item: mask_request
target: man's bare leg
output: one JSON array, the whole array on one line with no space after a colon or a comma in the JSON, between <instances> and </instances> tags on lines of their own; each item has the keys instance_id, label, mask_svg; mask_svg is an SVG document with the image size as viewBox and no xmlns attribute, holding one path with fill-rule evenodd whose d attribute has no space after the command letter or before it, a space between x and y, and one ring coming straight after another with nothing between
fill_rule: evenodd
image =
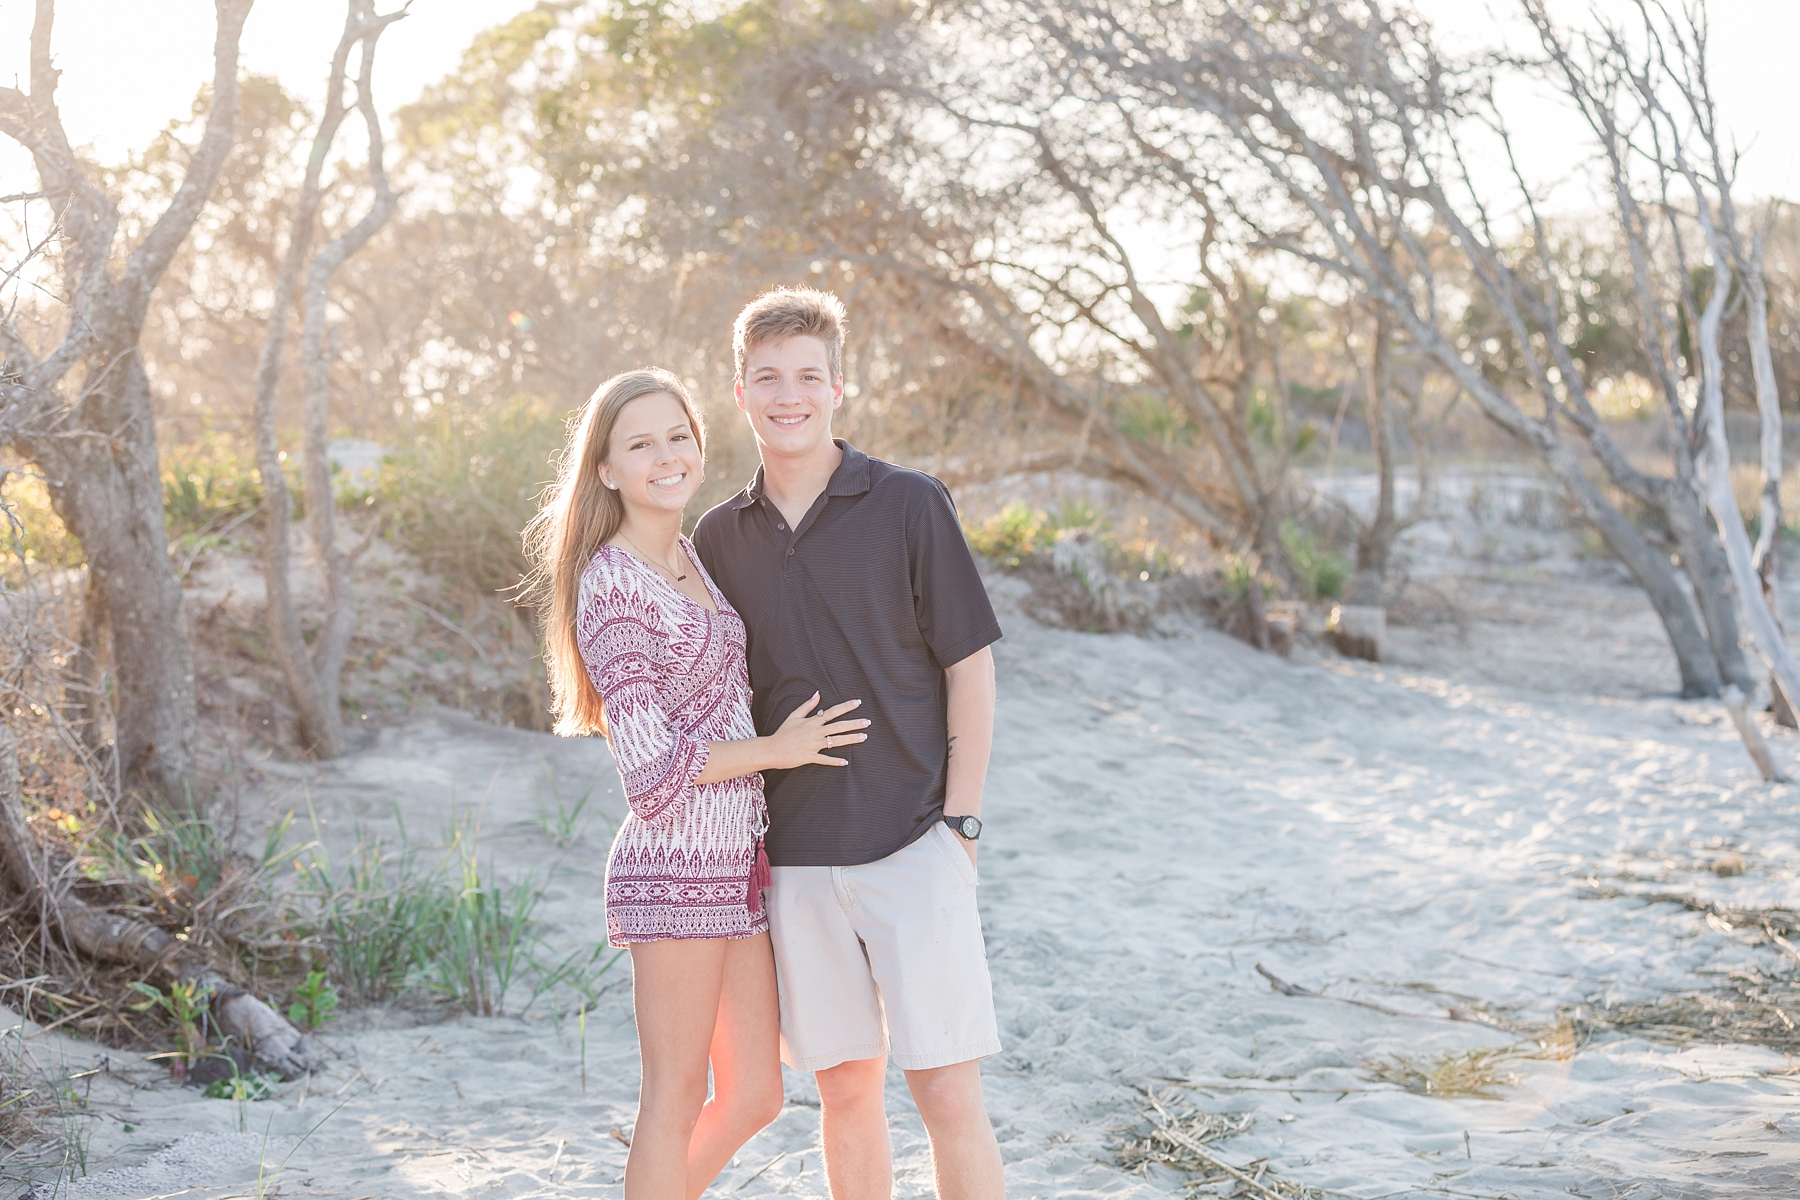
<instances>
[{"instance_id":1,"label":"man's bare leg","mask_svg":"<svg viewBox=\"0 0 1800 1200\"><path fill-rule=\"evenodd\" d=\"M925 1125L932 1148L936 1189L939 1200L1004 1200L1004 1183L1001 1155L982 1097L979 1059L939 1068L905 1071L906 1079Z\"/></svg>"},{"instance_id":2,"label":"man's bare leg","mask_svg":"<svg viewBox=\"0 0 1800 1200\"><path fill-rule=\"evenodd\" d=\"M887 1123L883 1092L887 1062L886 1055L871 1059L853 1060L815 1073L821 1100L821 1119L827 1180L832 1200L891 1200L893 1192L892 1148Z\"/></svg>"}]
</instances>

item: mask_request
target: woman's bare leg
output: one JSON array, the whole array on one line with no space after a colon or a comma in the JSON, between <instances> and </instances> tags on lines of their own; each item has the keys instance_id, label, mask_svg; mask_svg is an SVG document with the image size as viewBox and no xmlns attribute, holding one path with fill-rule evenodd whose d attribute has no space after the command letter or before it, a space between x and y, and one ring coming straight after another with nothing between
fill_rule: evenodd
<instances>
[{"instance_id":1,"label":"woman's bare leg","mask_svg":"<svg viewBox=\"0 0 1800 1200\"><path fill-rule=\"evenodd\" d=\"M687 1200L688 1151L707 1095L709 1050L718 1018L729 943L721 938L645 942L632 946L633 995L642 1066L639 1109L627 1161L624 1184L625 1200Z\"/></svg>"},{"instance_id":2,"label":"woman's bare leg","mask_svg":"<svg viewBox=\"0 0 1800 1200\"><path fill-rule=\"evenodd\" d=\"M702 1110L692 1136L687 1159L687 1200L696 1200L745 1142L779 1115L784 1101L779 1059L779 1017L774 966L769 936L766 932L750 938L726 941L723 980L710 1050L714 1095Z\"/></svg>"}]
</instances>

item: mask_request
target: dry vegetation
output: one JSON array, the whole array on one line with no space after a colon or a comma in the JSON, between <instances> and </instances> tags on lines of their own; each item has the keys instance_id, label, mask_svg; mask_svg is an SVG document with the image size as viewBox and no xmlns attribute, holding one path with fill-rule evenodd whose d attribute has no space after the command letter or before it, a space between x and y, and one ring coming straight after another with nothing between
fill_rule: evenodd
<instances>
[{"instance_id":1,"label":"dry vegetation","mask_svg":"<svg viewBox=\"0 0 1800 1200\"><path fill-rule=\"evenodd\" d=\"M1168 1167L1191 1176L1183 1183L1189 1193L1252 1197L1256 1200L1321 1200L1327 1193L1282 1176L1266 1158L1234 1165L1211 1150L1209 1145L1248 1131L1253 1119L1247 1115L1210 1113L1175 1099L1172 1095L1145 1088L1145 1115L1151 1126L1143 1136L1127 1142L1115 1155L1119 1166L1142 1174L1151 1164Z\"/></svg>"}]
</instances>

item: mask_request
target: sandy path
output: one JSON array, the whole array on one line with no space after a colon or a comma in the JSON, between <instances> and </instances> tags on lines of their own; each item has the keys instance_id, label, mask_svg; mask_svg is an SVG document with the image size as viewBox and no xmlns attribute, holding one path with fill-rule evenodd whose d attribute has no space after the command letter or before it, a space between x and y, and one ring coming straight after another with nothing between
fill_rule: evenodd
<instances>
[{"instance_id":1,"label":"sandy path","mask_svg":"<svg viewBox=\"0 0 1800 1200\"><path fill-rule=\"evenodd\" d=\"M1560 1005L1691 987L1754 954L1675 906L1580 898L1584 876L1629 868L1668 874L1667 887L1742 901L1795 904L1796 788L1758 785L1716 706L1449 681L1409 667L1271 659L1212 632L1155 640L1049 631L1012 616L998 653L1003 697L984 842L982 898L1006 1051L987 1065L990 1100L1014 1196L1180 1195L1177 1175L1128 1176L1110 1164L1123 1130L1136 1123L1139 1085L1180 1079L1200 1106L1257 1114L1254 1130L1219 1147L1235 1163L1266 1156L1287 1176L1357 1195L1666 1196L1782 1195L1800 1191L1796 1082L1781 1055L1738 1047L1675 1051L1630 1038L1591 1044L1567 1061L1521 1060L1502 1100L1423 1098L1365 1078L1365 1059L1511 1044L1515 1038L1473 1023L1395 1017L1337 1002L1275 994L1252 968L1408 1012L1440 1015L1448 993L1527 1019L1548 1020ZM573 1022L549 1016L429 1019L401 1011L354 1016L326 1039L337 1063L331 1077L246 1108L197 1098L138 1066L96 1082L92 1169L135 1162L189 1130L293 1140L349 1097L294 1155L280 1181L280 1196L617 1196L625 1150L607 1131L629 1126L637 1076L628 999L620 987L590 1017L584 1094ZM600 743L567 743L442 715L384 729L371 749L270 789L270 811L310 796L340 844L356 821L386 829L395 804L415 834L442 830L453 805L478 805L502 873L555 871L546 911L553 939L569 946L601 936L602 828L559 855L534 819L549 769L566 797L607 761ZM824 1196L811 1085L790 1073L787 1110L744 1150L713 1194ZM1623 588L1587 582L1616 613L1605 635L1642 653L1641 678L1673 673L1643 604ZM890 1087L901 1196L929 1193L929 1153L897 1072ZM220 1164L192 1195L249 1194L253 1168ZM1723 844L1743 848L1751 871L1725 880L1702 870ZM1506 653L1504 636L1475 623L1461 651L1473 661ZM1594 650L1549 624L1543 655L1577 661ZM94 1050L67 1043L76 1065Z\"/></svg>"}]
</instances>

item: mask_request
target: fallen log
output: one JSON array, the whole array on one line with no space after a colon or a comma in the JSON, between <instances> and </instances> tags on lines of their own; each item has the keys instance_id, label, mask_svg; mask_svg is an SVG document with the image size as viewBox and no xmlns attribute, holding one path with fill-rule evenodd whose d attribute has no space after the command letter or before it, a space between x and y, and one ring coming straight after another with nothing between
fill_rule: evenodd
<instances>
[{"instance_id":1,"label":"fallen log","mask_svg":"<svg viewBox=\"0 0 1800 1200\"><path fill-rule=\"evenodd\" d=\"M325 1067L316 1050L294 1026L262 1000L217 972L166 931L133 918L96 909L64 887L55 887L25 818L15 742L11 732L0 725L0 866L15 889L36 904L61 932L72 950L90 960L139 967L145 978L192 984L210 997L214 1022L230 1043L246 1050L254 1067L276 1073L289 1080Z\"/></svg>"}]
</instances>

